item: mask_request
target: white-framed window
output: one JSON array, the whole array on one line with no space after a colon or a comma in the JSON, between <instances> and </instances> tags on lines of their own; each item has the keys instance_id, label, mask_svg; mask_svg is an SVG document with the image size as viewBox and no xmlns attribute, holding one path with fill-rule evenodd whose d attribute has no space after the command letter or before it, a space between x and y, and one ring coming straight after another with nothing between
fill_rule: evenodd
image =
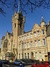
<instances>
[{"instance_id":1,"label":"white-framed window","mask_svg":"<svg viewBox=\"0 0 50 67\"><path fill-rule=\"evenodd\" d=\"M37 54L37 52L34 53Z\"/></svg>"},{"instance_id":2,"label":"white-framed window","mask_svg":"<svg viewBox=\"0 0 50 67\"><path fill-rule=\"evenodd\" d=\"M27 34L26 38L27 36L27 40L29 38L29 34Z\"/></svg>"},{"instance_id":3,"label":"white-framed window","mask_svg":"<svg viewBox=\"0 0 50 67\"><path fill-rule=\"evenodd\" d=\"M37 34L36 33L35 31L34 34L35 38Z\"/></svg>"},{"instance_id":4,"label":"white-framed window","mask_svg":"<svg viewBox=\"0 0 50 67\"><path fill-rule=\"evenodd\" d=\"M22 49L24 49L24 43L22 43Z\"/></svg>"},{"instance_id":5,"label":"white-framed window","mask_svg":"<svg viewBox=\"0 0 50 67\"><path fill-rule=\"evenodd\" d=\"M37 34L40 35L40 31L38 29Z\"/></svg>"},{"instance_id":6,"label":"white-framed window","mask_svg":"<svg viewBox=\"0 0 50 67\"><path fill-rule=\"evenodd\" d=\"M46 45L46 41L47 40L43 39L43 44Z\"/></svg>"},{"instance_id":7,"label":"white-framed window","mask_svg":"<svg viewBox=\"0 0 50 67\"><path fill-rule=\"evenodd\" d=\"M27 48L27 44L25 43L24 42L24 47Z\"/></svg>"},{"instance_id":8,"label":"white-framed window","mask_svg":"<svg viewBox=\"0 0 50 67\"><path fill-rule=\"evenodd\" d=\"M30 33L30 38L32 38L32 33Z\"/></svg>"},{"instance_id":9,"label":"white-framed window","mask_svg":"<svg viewBox=\"0 0 50 67\"><path fill-rule=\"evenodd\" d=\"M28 60L29 58L29 52L28 54Z\"/></svg>"},{"instance_id":10,"label":"white-framed window","mask_svg":"<svg viewBox=\"0 0 50 67\"><path fill-rule=\"evenodd\" d=\"M25 54L25 59L26 57L26 52Z\"/></svg>"},{"instance_id":11,"label":"white-framed window","mask_svg":"<svg viewBox=\"0 0 50 67\"><path fill-rule=\"evenodd\" d=\"M32 41L30 41L30 47L32 47Z\"/></svg>"},{"instance_id":12,"label":"white-framed window","mask_svg":"<svg viewBox=\"0 0 50 67\"><path fill-rule=\"evenodd\" d=\"M26 40L26 35L24 35L24 39Z\"/></svg>"},{"instance_id":13,"label":"white-framed window","mask_svg":"<svg viewBox=\"0 0 50 67\"><path fill-rule=\"evenodd\" d=\"M22 36L23 41L25 38L25 36Z\"/></svg>"},{"instance_id":14,"label":"white-framed window","mask_svg":"<svg viewBox=\"0 0 50 67\"><path fill-rule=\"evenodd\" d=\"M36 40L34 40L34 45L36 45Z\"/></svg>"},{"instance_id":15,"label":"white-framed window","mask_svg":"<svg viewBox=\"0 0 50 67\"><path fill-rule=\"evenodd\" d=\"M38 46L40 46L40 38L38 41Z\"/></svg>"},{"instance_id":16,"label":"white-framed window","mask_svg":"<svg viewBox=\"0 0 50 67\"><path fill-rule=\"evenodd\" d=\"M19 54L19 60L20 58L20 52Z\"/></svg>"},{"instance_id":17,"label":"white-framed window","mask_svg":"<svg viewBox=\"0 0 50 67\"><path fill-rule=\"evenodd\" d=\"M26 43L27 49L29 46L29 42Z\"/></svg>"},{"instance_id":18,"label":"white-framed window","mask_svg":"<svg viewBox=\"0 0 50 67\"><path fill-rule=\"evenodd\" d=\"M25 41L23 44L22 42L22 49L26 49L27 47L27 45Z\"/></svg>"}]
</instances>

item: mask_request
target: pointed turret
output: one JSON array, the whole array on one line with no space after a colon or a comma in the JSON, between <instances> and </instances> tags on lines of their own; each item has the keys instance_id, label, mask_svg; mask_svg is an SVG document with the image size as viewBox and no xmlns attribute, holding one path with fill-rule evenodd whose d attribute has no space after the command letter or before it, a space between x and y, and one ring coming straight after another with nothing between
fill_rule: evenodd
<instances>
[{"instance_id":1,"label":"pointed turret","mask_svg":"<svg viewBox=\"0 0 50 67\"><path fill-rule=\"evenodd\" d=\"M41 26L42 27L46 25L46 24L43 17L41 19L41 24L40 22Z\"/></svg>"},{"instance_id":2,"label":"pointed turret","mask_svg":"<svg viewBox=\"0 0 50 67\"><path fill-rule=\"evenodd\" d=\"M42 22L44 22L44 18L42 16L41 21Z\"/></svg>"}]
</instances>

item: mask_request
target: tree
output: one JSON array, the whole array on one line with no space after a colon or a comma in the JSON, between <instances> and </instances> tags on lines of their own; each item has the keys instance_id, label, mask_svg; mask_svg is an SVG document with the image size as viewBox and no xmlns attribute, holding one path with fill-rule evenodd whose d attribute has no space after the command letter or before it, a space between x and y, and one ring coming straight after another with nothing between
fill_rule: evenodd
<instances>
[{"instance_id":1,"label":"tree","mask_svg":"<svg viewBox=\"0 0 50 67\"><path fill-rule=\"evenodd\" d=\"M41 7L50 9L50 0L0 0L0 13L4 14L2 15L6 14L3 8L5 7L9 8L13 8L13 10L17 9L21 10L26 13L27 13L28 8L30 11L33 11L37 8ZM19 1L20 4L18 4Z\"/></svg>"},{"instance_id":2,"label":"tree","mask_svg":"<svg viewBox=\"0 0 50 67\"><path fill-rule=\"evenodd\" d=\"M13 60L15 56L15 54L11 52L7 52L5 55L5 58L9 57L8 58L8 60Z\"/></svg>"}]
</instances>

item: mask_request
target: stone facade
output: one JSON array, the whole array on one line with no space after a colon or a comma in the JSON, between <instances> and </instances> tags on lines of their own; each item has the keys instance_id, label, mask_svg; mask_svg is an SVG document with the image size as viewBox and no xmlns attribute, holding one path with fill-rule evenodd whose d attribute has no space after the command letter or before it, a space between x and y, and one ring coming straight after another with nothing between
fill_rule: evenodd
<instances>
[{"instance_id":1,"label":"stone facade","mask_svg":"<svg viewBox=\"0 0 50 67\"><path fill-rule=\"evenodd\" d=\"M0 61L2 59L1 48L0 49Z\"/></svg>"},{"instance_id":2,"label":"stone facade","mask_svg":"<svg viewBox=\"0 0 50 67\"><path fill-rule=\"evenodd\" d=\"M7 52L12 52L12 47L13 37L12 33L7 32L5 36L2 37L2 46L1 51L2 55L2 59L6 59L5 55L6 55Z\"/></svg>"},{"instance_id":3,"label":"stone facade","mask_svg":"<svg viewBox=\"0 0 50 67\"><path fill-rule=\"evenodd\" d=\"M24 28L25 18L22 13L23 12L16 13L16 11L12 18L12 33L7 32L5 36L3 37L2 38L2 56L3 58L1 59L5 59L5 55L7 52L11 52L16 56L13 58L17 59L15 58L20 59L21 59L25 58L30 59L42 60L42 59L46 61L48 60L48 52L50 52L50 46L49 48L50 44L50 31L49 33L50 24L46 25L46 24L43 17L42 18L40 25L39 25L35 23L31 31L25 32L24 33Z\"/></svg>"}]
</instances>

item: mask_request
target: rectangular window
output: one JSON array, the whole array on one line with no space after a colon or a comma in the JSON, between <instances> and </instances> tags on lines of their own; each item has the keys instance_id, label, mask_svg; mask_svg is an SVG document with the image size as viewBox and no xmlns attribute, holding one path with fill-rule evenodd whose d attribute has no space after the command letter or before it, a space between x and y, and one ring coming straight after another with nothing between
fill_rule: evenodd
<instances>
[{"instance_id":1,"label":"rectangular window","mask_svg":"<svg viewBox=\"0 0 50 67\"><path fill-rule=\"evenodd\" d=\"M34 32L34 36L36 36L36 32Z\"/></svg>"},{"instance_id":2,"label":"rectangular window","mask_svg":"<svg viewBox=\"0 0 50 67\"><path fill-rule=\"evenodd\" d=\"M40 31L38 29L37 34L40 35Z\"/></svg>"},{"instance_id":3,"label":"rectangular window","mask_svg":"<svg viewBox=\"0 0 50 67\"><path fill-rule=\"evenodd\" d=\"M24 57L23 56L23 52L22 55L22 60Z\"/></svg>"},{"instance_id":4,"label":"rectangular window","mask_svg":"<svg viewBox=\"0 0 50 67\"><path fill-rule=\"evenodd\" d=\"M29 52L28 54L28 60L29 58Z\"/></svg>"},{"instance_id":5,"label":"rectangular window","mask_svg":"<svg viewBox=\"0 0 50 67\"><path fill-rule=\"evenodd\" d=\"M22 49L26 49L24 48L26 47L24 41L22 44Z\"/></svg>"},{"instance_id":6,"label":"rectangular window","mask_svg":"<svg viewBox=\"0 0 50 67\"><path fill-rule=\"evenodd\" d=\"M37 52L34 53L37 54Z\"/></svg>"},{"instance_id":7,"label":"rectangular window","mask_svg":"<svg viewBox=\"0 0 50 67\"><path fill-rule=\"evenodd\" d=\"M34 42L34 45L36 45L36 39Z\"/></svg>"},{"instance_id":8,"label":"rectangular window","mask_svg":"<svg viewBox=\"0 0 50 67\"><path fill-rule=\"evenodd\" d=\"M26 57L26 52L25 54L25 59Z\"/></svg>"},{"instance_id":9,"label":"rectangular window","mask_svg":"<svg viewBox=\"0 0 50 67\"><path fill-rule=\"evenodd\" d=\"M40 54L42 53L40 52L39 52Z\"/></svg>"},{"instance_id":10,"label":"rectangular window","mask_svg":"<svg viewBox=\"0 0 50 67\"><path fill-rule=\"evenodd\" d=\"M24 35L24 39L26 40L26 35Z\"/></svg>"},{"instance_id":11,"label":"rectangular window","mask_svg":"<svg viewBox=\"0 0 50 67\"><path fill-rule=\"evenodd\" d=\"M30 33L30 37L32 38L32 33Z\"/></svg>"},{"instance_id":12,"label":"rectangular window","mask_svg":"<svg viewBox=\"0 0 50 67\"><path fill-rule=\"evenodd\" d=\"M30 41L30 47L32 47L32 41Z\"/></svg>"},{"instance_id":13,"label":"rectangular window","mask_svg":"<svg viewBox=\"0 0 50 67\"><path fill-rule=\"evenodd\" d=\"M20 53L19 55L19 60L20 58Z\"/></svg>"},{"instance_id":14,"label":"rectangular window","mask_svg":"<svg viewBox=\"0 0 50 67\"><path fill-rule=\"evenodd\" d=\"M42 30L42 34L44 34L44 30Z\"/></svg>"},{"instance_id":15,"label":"rectangular window","mask_svg":"<svg viewBox=\"0 0 50 67\"><path fill-rule=\"evenodd\" d=\"M36 32L34 32L34 36L36 37Z\"/></svg>"},{"instance_id":16,"label":"rectangular window","mask_svg":"<svg viewBox=\"0 0 50 67\"><path fill-rule=\"evenodd\" d=\"M38 40L38 45L40 45L40 40Z\"/></svg>"},{"instance_id":17,"label":"rectangular window","mask_svg":"<svg viewBox=\"0 0 50 67\"><path fill-rule=\"evenodd\" d=\"M43 41L44 45L46 45L46 40L44 38Z\"/></svg>"}]
</instances>

